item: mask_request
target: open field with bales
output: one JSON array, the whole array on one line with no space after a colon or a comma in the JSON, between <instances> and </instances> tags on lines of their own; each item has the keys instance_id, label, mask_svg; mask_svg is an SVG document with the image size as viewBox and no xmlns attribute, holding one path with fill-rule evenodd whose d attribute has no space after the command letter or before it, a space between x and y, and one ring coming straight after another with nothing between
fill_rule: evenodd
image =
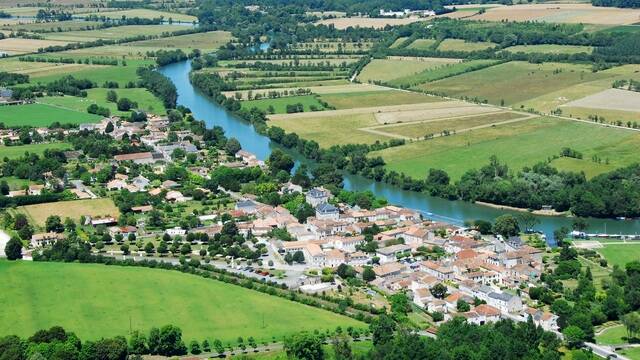
<instances>
[{"instance_id":1,"label":"open field with bales","mask_svg":"<svg viewBox=\"0 0 640 360\"><path fill-rule=\"evenodd\" d=\"M582 170L593 175L598 172L590 169L601 170L600 164L591 161L592 156L596 155L614 167L622 167L637 161L634 154L640 143L640 134L628 130L608 128L592 124L549 118L537 118L440 137L429 140L410 143L406 145L387 149L369 154L373 156L379 155L384 158L389 169L405 173L414 177L423 178L429 168L444 169L453 179L457 179L467 170L480 167L487 163L491 155L498 155L500 161L504 162L512 169L516 170L559 155L562 148L567 147L583 153L583 158L572 164L572 170ZM559 165L551 163L563 170Z\"/></svg>"},{"instance_id":2,"label":"open field with bales","mask_svg":"<svg viewBox=\"0 0 640 360\"><path fill-rule=\"evenodd\" d=\"M24 126L45 127L56 121L61 123L76 124L99 121L102 117L84 112L76 111L65 108L42 104L27 104L23 105L0 106L0 121L7 126Z\"/></svg>"},{"instance_id":3,"label":"open field with bales","mask_svg":"<svg viewBox=\"0 0 640 360\"><path fill-rule=\"evenodd\" d=\"M101 198L97 199L77 200L38 204L17 207L14 211L24 213L32 223L43 227L48 216L57 215L64 219L68 217L78 222L81 215L96 217L112 216L117 218L119 215L119 211L110 198Z\"/></svg>"},{"instance_id":4,"label":"open field with bales","mask_svg":"<svg viewBox=\"0 0 640 360\"><path fill-rule=\"evenodd\" d=\"M93 15L110 19L121 19L122 17L131 18L139 17L138 18L150 19L163 18L167 21L170 19L174 21L185 22L190 22L197 21L197 17L179 13L162 11L150 9L128 9L130 10L110 11L104 11L83 13L81 16L86 16Z\"/></svg>"},{"instance_id":5,"label":"open field with bales","mask_svg":"<svg viewBox=\"0 0 640 360\"><path fill-rule=\"evenodd\" d=\"M157 39L134 42L126 44L126 46L141 47L164 48L176 48L183 49L183 51L189 52L194 49L200 49L203 53L213 51L217 49L228 42L232 37L229 32L221 31L213 31L211 32L190 34L172 37L161 38Z\"/></svg>"},{"instance_id":6,"label":"open field with bales","mask_svg":"<svg viewBox=\"0 0 640 360\"><path fill-rule=\"evenodd\" d=\"M636 9L629 9L606 7L595 7L590 4L575 2L577 3L553 4L546 3L534 4L520 4L509 6L496 6L489 8L483 13L477 13L471 17L467 11L463 12L467 19L474 20L503 21L538 21L564 23L580 23L593 24L616 25L632 24L637 23L640 19L640 10ZM454 12L452 17L459 17L459 12Z\"/></svg>"},{"instance_id":7,"label":"open field with bales","mask_svg":"<svg viewBox=\"0 0 640 360\"><path fill-rule=\"evenodd\" d=\"M325 19L317 22L314 24L332 25L337 29L345 29L349 27L357 27L381 29L388 25L393 26L400 25L404 25L420 21L424 21L427 19L421 18L380 18L358 17L344 17L340 18Z\"/></svg>"},{"instance_id":8,"label":"open field with bales","mask_svg":"<svg viewBox=\"0 0 640 360\"><path fill-rule=\"evenodd\" d=\"M72 148L71 144L65 143L42 143L38 144L33 144L14 146L10 146L0 145L0 153L2 158L6 157L10 159L18 158L26 153L26 152L38 154L42 154L46 149L57 149L66 150Z\"/></svg>"},{"instance_id":9,"label":"open field with bales","mask_svg":"<svg viewBox=\"0 0 640 360\"><path fill-rule=\"evenodd\" d=\"M365 66L361 73L358 76L358 80L362 82L371 82L376 81L389 82L392 80L404 77L412 77L429 69L433 69L448 64L460 63L460 59L436 58L392 58L390 59L375 59Z\"/></svg>"},{"instance_id":10,"label":"open field with bales","mask_svg":"<svg viewBox=\"0 0 640 360\"><path fill-rule=\"evenodd\" d=\"M4 261L0 263L0 301L14 305L0 309L0 335L15 334L28 337L37 330L59 325L77 334L80 338L90 340L127 334L132 329L147 333L151 327L172 324L182 328L184 342L220 339L225 342L234 341L240 336L247 338L252 335L258 342L270 341L305 330L329 330L340 326L344 329L350 326L365 327L363 323L322 310L225 283L168 270L84 264L25 262L12 263Z\"/></svg>"}]
</instances>

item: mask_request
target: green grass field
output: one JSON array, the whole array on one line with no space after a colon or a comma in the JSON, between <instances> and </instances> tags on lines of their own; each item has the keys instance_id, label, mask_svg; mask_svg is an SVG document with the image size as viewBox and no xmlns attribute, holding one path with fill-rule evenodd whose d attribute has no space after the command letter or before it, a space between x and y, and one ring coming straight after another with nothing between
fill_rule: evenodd
<instances>
[{"instance_id":1,"label":"green grass field","mask_svg":"<svg viewBox=\"0 0 640 360\"><path fill-rule=\"evenodd\" d=\"M593 50L593 47L588 46L568 45L543 44L541 45L521 45L509 47L504 49L504 51L515 53L521 52L526 53L559 54L571 54L586 53L590 54Z\"/></svg>"},{"instance_id":2,"label":"green grass field","mask_svg":"<svg viewBox=\"0 0 640 360\"><path fill-rule=\"evenodd\" d=\"M165 32L171 32L185 29L184 26L176 25L127 25L103 29L84 31L74 31L58 33L48 33L43 35L46 40L53 40L75 42L83 42L94 41L99 39L112 40L121 39L134 36L143 35L159 35Z\"/></svg>"},{"instance_id":3,"label":"green grass field","mask_svg":"<svg viewBox=\"0 0 640 360\"><path fill-rule=\"evenodd\" d=\"M303 96L294 96L271 99L250 100L241 102L243 108L250 109L255 107L268 112L269 107L273 106L274 113L279 114L287 113L286 108L287 105L302 104L305 112L312 111L309 107L314 106L319 110L323 109L323 107L314 95L305 95Z\"/></svg>"},{"instance_id":4,"label":"green grass field","mask_svg":"<svg viewBox=\"0 0 640 360\"><path fill-rule=\"evenodd\" d=\"M428 50L432 48L436 43L436 39L416 39L410 44L406 47L407 49Z\"/></svg>"},{"instance_id":5,"label":"green grass field","mask_svg":"<svg viewBox=\"0 0 640 360\"><path fill-rule=\"evenodd\" d=\"M414 87L418 90L430 90L431 88L429 84L423 84L428 82L445 78L466 72L467 71L478 66L489 66L498 62L495 60L489 60L482 59L478 60L473 60L457 63L447 64L429 69L414 75L397 78L389 82L390 85L395 86L407 86Z\"/></svg>"},{"instance_id":6,"label":"green grass field","mask_svg":"<svg viewBox=\"0 0 640 360\"><path fill-rule=\"evenodd\" d=\"M629 348L618 351L621 354L632 360L640 360L640 347L635 347L633 348Z\"/></svg>"},{"instance_id":7,"label":"green grass field","mask_svg":"<svg viewBox=\"0 0 640 360\"><path fill-rule=\"evenodd\" d=\"M173 271L154 269L83 264L12 262L0 261L0 302L11 305L0 308L0 335L16 334L23 337L31 335L37 330L57 325L74 332L83 340L129 334L130 327L146 332L153 326L172 324L181 327L186 344L193 339L200 341L206 338L211 340L235 341L239 335L245 338L252 336L258 341L281 337L305 330L322 330L348 326L365 327L363 323L325 311L239 287Z\"/></svg>"},{"instance_id":8,"label":"green grass field","mask_svg":"<svg viewBox=\"0 0 640 360\"><path fill-rule=\"evenodd\" d=\"M365 107L411 104L441 101L440 99L418 93L394 90L387 91L353 92L348 93L330 94L321 95L320 98L337 109L347 109Z\"/></svg>"},{"instance_id":9,"label":"green grass field","mask_svg":"<svg viewBox=\"0 0 640 360\"><path fill-rule=\"evenodd\" d=\"M412 77L425 71L426 70L436 68L448 64L456 63L460 61L459 59L437 58L415 58L411 59L375 59L365 66L361 73L358 75L358 79L362 82L380 81L387 82L399 78L408 77Z\"/></svg>"},{"instance_id":10,"label":"green grass field","mask_svg":"<svg viewBox=\"0 0 640 360\"><path fill-rule=\"evenodd\" d=\"M95 82L98 86L102 86L107 81L117 81L122 89L130 81L137 81L138 77L136 73L136 70L139 66L149 64L151 61L138 60L128 60L126 66L119 65L117 66L103 66L88 68L82 67L77 69L73 69L69 71L59 72L36 77L30 80L31 83L41 83L45 84L60 79L62 76L71 75L79 79L87 79Z\"/></svg>"},{"instance_id":11,"label":"green grass field","mask_svg":"<svg viewBox=\"0 0 640 360\"><path fill-rule=\"evenodd\" d=\"M70 149L72 148L71 144L65 143L44 143L42 144L34 144L15 146L8 146L0 145L0 159L6 157L10 159L17 158L25 154L25 152L33 153L38 154L42 154L45 149Z\"/></svg>"},{"instance_id":12,"label":"green grass field","mask_svg":"<svg viewBox=\"0 0 640 360\"><path fill-rule=\"evenodd\" d=\"M101 24L101 22L91 21L55 21L53 22L43 22L23 23L9 24L0 26L2 29L14 31L57 31L61 30L64 31L69 31L84 30Z\"/></svg>"},{"instance_id":13,"label":"green grass field","mask_svg":"<svg viewBox=\"0 0 640 360\"><path fill-rule=\"evenodd\" d=\"M609 78L608 74L600 73L593 73L590 66L586 65L553 63L535 64L524 62L509 62L506 63L432 82L426 86L429 90L443 93L449 96L476 98L480 100L488 100L489 103L510 105L531 99L581 83L600 79Z\"/></svg>"},{"instance_id":14,"label":"green grass field","mask_svg":"<svg viewBox=\"0 0 640 360\"><path fill-rule=\"evenodd\" d=\"M115 103L107 102L106 97L107 92L112 89L100 88L88 89L86 98L70 96L59 96L45 97L39 100L40 102L66 108L77 111L84 112L90 104L94 103L110 109L111 115L126 116L130 115L130 111L118 111ZM113 89L117 94L119 98L127 98L138 103L139 109L149 113L160 115L166 114L166 110L161 100L157 98L147 90L142 88L124 88L122 89Z\"/></svg>"},{"instance_id":15,"label":"green grass field","mask_svg":"<svg viewBox=\"0 0 640 360\"><path fill-rule=\"evenodd\" d=\"M79 124L99 121L102 117L84 112L76 111L44 104L24 104L26 105L0 106L0 121L9 127L16 126L26 126L45 127L56 121L63 123Z\"/></svg>"},{"instance_id":16,"label":"green grass field","mask_svg":"<svg viewBox=\"0 0 640 360\"><path fill-rule=\"evenodd\" d=\"M631 243L629 244L604 244L604 247L596 250L603 256L604 256L611 265L618 265L624 268L625 264L629 262L640 259L640 243Z\"/></svg>"},{"instance_id":17,"label":"green grass field","mask_svg":"<svg viewBox=\"0 0 640 360\"><path fill-rule=\"evenodd\" d=\"M0 180L5 181L6 181L9 186L11 190L17 190L21 189L25 186L30 184L30 181L26 179L21 179L14 176L5 176L0 178ZM0 151L6 150L4 148L0 148Z\"/></svg>"},{"instance_id":18,"label":"green grass field","mask_svg":"<svg viewBox=\"0 0 640 360\"><path fill-rule=\"evenodd\" d=\"M193 49L199 49L204 53L214 51L232 39L231 33L224 31L211 31L213 32L200 33L177 36L129 43L127 46L142 47L167 48L177 48L182 49L187 52L189 52Z\"/></svg>"},{"instance_id":19,"label":"green grass field","mask_svg":"<svg viewBox=\"0 0 640 360\"><path fill-rule=\"evenodd\" d=\"M640 135L632 131L609 128L567 120L539 118L514 123L491 127L425 141L415 142L399 147L391 148L369 154L373 156L380 155L385 159L388 169L402 172L417 178L423 178L429 168L443 169L454 179L458 179L467 170L480 167L486 164L491 155L497 155L500 161L507 163L512 170L519 170L524 166L531 166L552 156L558 155L563 147L569 147L583 153L584 157L579 164L572 164L572 170L584 170L588 173L595 174L590 168L603 169L591 160L592 155L597 155L603 159L609 159L612 167L622 167L638 161L634 154L640 143Z\"/></svg>"},{"instance_id":20,"label":"green grass field","mask_svg":"<svg viewBox=\"0 0 640 360\"><path fill-rule=\"evenodd\" d=\"M400 37L396 39L393 44L390 45L390 48L397 48L405 42L408 38L409 37Z\"/></svg>"},{"instance_id":21,"label":"green grass field","mask_svg":"<svg viewBox=\"0 0 640 360\"><path fill-rule=\"evenodd\" d=\"M58 215L63 219L67 217L71 218L77 222L82 215L96 217L112 216L117 218L121 214L111 198L92 199L67 201L29 205L17 207L14 211L23 213L29 218L31 223L40 226L44 226L47 218L52 215Z\"/></svg>"},{"instance_id":22,"label":"green grass field","mask_svg":"<svg viewBox=\"0 0 640 360\"><path fill-rule=\"evenodd\" d=\"M596 342L599 344L606 344L611 345L622 344L627 343L626 336L627 338L627 332L623 324L618 326L613 326L603 331L603 332L596 336Z\"/></svg>"},{"instance_id":23,"label":"green grass field","mask_svg":"<svg viewBox=\"0 0 640 360\"><path fill-rule=\"evenodd\" d=\"M456 39L446 39L438 45L437 50L442 51L462 51L464 52L479 51L491 48L499 45L494 43L488 42L468 42L464 40Z\"/></svg>"}]
</instances>

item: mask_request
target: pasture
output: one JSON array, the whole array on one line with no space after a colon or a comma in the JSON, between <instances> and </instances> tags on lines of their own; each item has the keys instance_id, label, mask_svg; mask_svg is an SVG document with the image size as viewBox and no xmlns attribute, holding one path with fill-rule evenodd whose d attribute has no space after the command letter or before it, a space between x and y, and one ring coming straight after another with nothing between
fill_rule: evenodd
<instances>
[{"instance_id":1,"label":"pasture","mask_svg":"<svg viewBox=\"0 0 640 360\"><path fill-rule=\"evenodd\" d=\"M459 59L439 58L392 58L388 59L375 59L365 66L357 78L362 82L371 82L376 81L389 82L395 79L407 77L411 78L427 70L436 68L440 66L461 62Z\"/></svg>"},{"instance_id":2,"label":"pasture","mask_svg":"<svg viewBox=\"0 0 640 360\"><path fill-rule=\"evenodd\" d=\"M456 51L465 52L480 51L495 47L499 44L488 42L469 42L464 40L456 39L446 39L440 43L437 50L442 51Z\"/></svg>"},{"instance_id":3,"label":"pasture","mask_svg":"<svg viewBox=\"0 0 640 360\"><path fill-rule=\"evenodd\" d=\"M110 198L64 201L23 206L18 207L13 211L25 214L32 224L40 226L44 226L47 217L53 215L57 215L64 219L68 217L76 221L83 215L87 216L98 217L112 216L117 218L119 215L119 210Z\"/></svg>"},{"instance_id":4,"label":"pasture","mask_svg":"<svg viewBox=\"0 0 640 360\"><path fill-rule=\"evenodd\" d=\"M529 54L530 53L553 54L572 54L585 53L589 54L593 51L593 47L587 46L571 45L540 44L542 45L520 45L508 47L503 50L514 53L518 53L520 52Z\"/></svg>"},{"instance_id":5,"label":"pasture","mask_svg":"<svg viewBox=\"0 0 640 360\"><path fill-rule=\"evenodd\" d=\"M55 149L66 150L72 148L71 144L67 143L40 143L38 144L33 144L14 146L8 146L0 145L0 159L6 157L10 159L18 158L22 156L27 152L30 153L41 154L47 149Z\"/></svg>"},{"instance_id":6,"label":"pasture","mask_svg":"<svg viewBox=\"0 0 640 360\"><path fill-rule=\"evenodd\" d=\"M372 153L371 156L381 156L385 159L388 169L398 171L417 178L423 178L429 168L443 169L454 179L458 179L465 171L483 166L492 155L498 155L500 161L505 163L514 171L558 155L563 147L568 147L583 153L583 159L573 162L570 170L583 170L588 173L594 174L603 167L591 160L595 154L615 168L629 165L637 161L634 154L640 143L640 134L633 131L609 128L581 122L548 118L539 118L515 122L417 142ZM562 171L561 163L551 163Z\"/></svg>"},{"instance_id":7,"label":"pasture","mask_svg":"<svg viewBox=\"0 0 640 360\"><path fill-rule=\"evenodd\" d=\"M103 66L99 65L71 64L36 62L27 62L9 58L9 59L0 60L0 68L5 71L29 75L31 79L53 75L59 75L90 69L97 69Z\"/></svg>"},{"instance_id":8,"label":"pasture","mask_svg":"<svg viewBox=\"0 0 640 360\"><path fill-rule=\"evenodd\" d=\"M116 103L106 102L106 95L109 90L115 91L119 98L127 98L138 103L138 109L150 113L161 115L166 115L166 110L161 100L156 97L146 89L140 88L127 88L117 89L95 88L87 90L87 97L85 98L70 96L50 96L39 99L39 102L81 112L86 112L88 106L94 103L107 108L111 111L111 115L122 116L129 116L131 111L118 111Z\"/></svg>"},{"instance_id":9,"label":"pasture","mask_svg":"<svg viewBox=\"0 0 640 360\"><path fill-rule=\"evenodd\" d=\"M627 333L626 328L622 325L615 325L617 326L612 326L606 329L596 336L596 341L598 344L615 345L627 343Z\"/></svg>"},{"instance_id":10,"label":"pasture","mask_svg":"<svg viewBox=\"0 0 640 360\"><path fill-rule=\"evenodd\" d=\"M294 96L270 99L250 100L244 101L241 103L243 108L248 109L255 107L268 113L271 106L273 113L280 114L287 113L287 105L302 104L304 112L321 110L324 108L314 95L305 95L303 96ZM311 109L312 105L316 110Z\"/></svg>"},{"instance_id":11,"label":"pasture","mask_svg":"<svg viewBox=\"0 0 640 360\"><path fill-rule=\"evenodd\" d=\"M512 105L585 82L607 78L610 76L602 72L593 73L588 65L556 63L533 64L525 62L513 61L474 71L432 82L426 86L429 90L455 97L464 97L496 104ZM512 91L517 88L520 91Z\"/></svg>"},{"instance_id":12,"label":"pasture","mask_svg":"<svg viewBox=\"0 0 640 360\"><path fill-rule=\"evenodd\" d=\"M127 336L131 329L148 333L149 328L172 324L181 328L185 342L219 339L224 342L235 342L240 335L245 339L252 335L258 342L277 339L305 330L332 330L338 327L366 327L363 323L329 312L233 285L169 270L84 264L0 261L0 301L14 305L0 309L0 335L16 334L23 337L30 336L37 330L57 325L75 333L83 340L94 340L104 337Z\"/></svg>"},{"instance_id":13,"label":"pasture","mask_svg":"<svg viewBox=\"0 0 640 360\"><path fill-rule=\"evenodd\" d=\"M43 104L32 104L5 106L0 106L0 122L4 123L6 127L23 126L45 127L56 121L61 123L70 124L76 124L94 122L99 121L102 117L84 112L76 111L64 108Z\"/></svg>"},{"instance_id":14,"label":"pasture","mask_svg":"<svg viewBox=\"0 0 640 360\"><path fill-rule=\"evenodd\" d=\"M0 28L5 30L30 32L35 31L64 31L87 30L91 29L101 24L100 22L90 21L64 21L42 22L34 22L27 20L22 20L11 24L3 24Z\"/></svg>"},{"instance_id":15,"label":"pasture","mask_svg":"<svg viewBox=\"0 0 640 360\"><path fill-rule=\"evenodd\" d=\"M204 53L214 51L232 39L231 33L224 31L213 31L211 32L190 34L172 37L161 38L157 39L134 42L126 44L126 46L162 48L177 48L181 49L187 53L194 49L199 49Z\"/></svg>"}]
</instances>

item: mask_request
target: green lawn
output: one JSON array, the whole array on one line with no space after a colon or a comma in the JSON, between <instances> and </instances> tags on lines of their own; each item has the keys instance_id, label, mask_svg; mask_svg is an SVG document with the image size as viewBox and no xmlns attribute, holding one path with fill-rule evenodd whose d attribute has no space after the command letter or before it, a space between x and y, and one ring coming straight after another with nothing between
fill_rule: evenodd
<instances>
[{"instance_id":1,"label":"green lawn","mask_svg":"<svg viewBox=\"0 0 640 360\"><path fill-rule=\"evenodd\" d=\"M30 184L30 181L26 179L21 179L14 176L5 176L0 178L0 180L5 181L7 182L11 190L17 190L21 189L25 186ZM5 150L5 148L0 147L1 150Z\"/></svg>"},{"instance_id":2,"label":"green lawn","mask_svg":"<svg viewBox=\"0 0 640 360\"><path fill-rule=\"evenodd\" d=\"M65 143L45 143L43 144L34 144L15 146L8 146L0 145L0 159L7 157L11 159L13 158L17 158L25 154L25 152L40 154L42 154L45 149L70 149L72 148L71 144Z\"/></svg>"},{"instance_id":3,"label":"green lawn","mask_svg":"<svg viewBox=\"0 0 640 360\"><path fill-rule=\"evenodd\" d=\"M27 105L4 106L0 106L0 122L4 123L6 127L21 126L45 127L56 121L63 123L77 124L84 123L95 122L99 121L102 117L84 112L76 111L44 104L25 104Z\"/></svg>"},{"instance_id":4,"label":"green lawn","mask_svg":"<svg viewBox=\"0 0 640 360\"><path fill-rule=\"evenodd\" d=\"M493 66L480 70L469 72L430 83L425 88L431 91L441 92L449 96L476 98L480 100L487 100L489 103L511 105L531 99L581 83L606 78L611 76L603 72L593 73L589 65L552 63L536 64L515 61Z\"/></svg>"},{"instance_id":5,"label":"green lawn","mask_svg":"<svg viewBox=\"0 0 640 360\"><path fill-rule=\"evenodd\" d=\"M271 99L265 99L245 101L241 103L243 108L248 109L255 107L268 112L269 106L273 106L274 113L279 114L287 113L286 108L287 105L302 104L305 112L311 111L310 107L313 106L320 110L324 108L323 107L314 95L306 95L302 96L294 96Z\"/></svg>"},{"instance_id":6,"label":"green lawn","mask_svg":"<svg viewBox=\"0 0 640 360\"><path fill-rule=\"evenodd\" d=\"M187 343L192 339L234 341L239 335L245 338L252 336L258 340L271 340L272 336L278 338L304 330L321 330L352 326L365 326L365 324L333 313L239 287L173 271L154 269L83 264L22 262L12 263L4 261L0 263L0 302L11 305L0 308L0 335L15 334L23 337L31 335L37 330L57 325L74 332L82 339L95 339L120 335L128 335L130 328L146 332L153 326L172 324L179 326Z\"/></svg>"},{"instance_id":7,"label":"green lawn","mask_svg":"<svg viewBox=\"0 0 640 360\"><path fill-rule=\"evenodd\" d=\"M613 326L608 328L598 335L596 336L596 340L598 344L607 344L611 345L622 344L627 343L626 336L627 338L627 333L626 329L622 324L617 326Z\"/></svg>"},{"instance_id":8,"label":"green lawn","mask_svg":"<svg viewBox=\"0 0 640 360\"><path fill-rule=\"evenodd\" d=\"M319 96L321 99L337 109L347 109L365 107L400 105L421 103L442 101L442 99L437 98L418 93L395 90L387 91L352 92L348 93L328 94Z\"/></svg>"},{"instance_id":9,"label":"green lawn","mask_svg":"<svg viewBox=\"0 0 640 360\"><path fill-rule=\"evenodd\" d=\"M424 178L429 168L444 169L454 179L458 179L467 170L485 165L491 155L497 155L500 161L507 163L511 169L518 171L525 166L531 166L552 156L558 155L563 147L568 147L582 152L584 156L580 165L572 164L572 171L581 168L592 175L603 168L590 160L593 155L597 155L603 159L610 159L611 167L622 167L638 161L636 155L640 140L640 135L632 131L608 128L567 120L539 118L509 124L486 128L425 141L414 142L403 146L391 148L369 154L372 156L381 155L386 161L388 169L402 172L417 178Z\"/></svg>"},{"instance_id":10,"label":"green lawn","mask_svg":"<svg viewBox=\"0 0 640 360\"><path fill-rule=\"evenodd\" d=\"M633 347L635 348L630 348L618 351L621 354L632 360L640 360L640 347Z\"/></svg>"},{"instance_id":11,"label":"green lawn","mask_svg":"<svg viewBox=\"0 0 640 360\"><path fill-rule=\"evenodd\" d=\"M60 96L46 97L39 100L40 102L70 109L77 111L84 112L90 104L95 103L101 106L109 108L112 115L126 116L130 115L130 111L121 112L117 110L116 103L106 102L106 96L107 92L112 89L100 88L95 88L87 90L87 97L85 98L70 96ZM161 100L157 98L147 90L142 88L125 88L121 89L113 89L117 94L119 98L127 98L138 103L138 108L147 112L162 115L166 114L166 110Z\"/></svg>"},{"instance_id":12,"label":"green lawn","mask_svg":"<svg viewBox=\"0 0 640 360\"><path fill-rule=\"evenodd\" d=\"M625 264L632 261L640 259L640 243L631 243L629 244L604 244L604 247L597 250L600 254L606 258L610 265L618 265L624 268Z\"/></svg>"}]
</instances>

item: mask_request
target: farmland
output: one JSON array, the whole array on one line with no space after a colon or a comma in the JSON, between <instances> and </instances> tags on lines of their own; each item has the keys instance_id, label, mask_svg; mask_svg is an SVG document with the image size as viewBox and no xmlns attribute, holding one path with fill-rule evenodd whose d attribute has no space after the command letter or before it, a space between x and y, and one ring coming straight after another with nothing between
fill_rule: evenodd
<instances>
[{"instance_id":1,"label":"farmland","mask_svg":"<svg viewBox=\"0 0 640 360\"><path fill-rule=\"evenodd\" d=\"M486 50L487 49L497 46L498 44L487 42L468 42L463 40L455 39L446 39L440 43L437 49L440 51L460 51L465 52Z\"/></svg>"},{"instance_id":2,"label":"farmland","mask_svg":"<svg viewBox=\"0 0 640 360\"><path fill-rule=\"evenodd\" d=\"M0 107L0 121L7 126L23 126L28 125L38 127L45 127L56 121L61 123L76 124L99 121L102 117L95 115L59 107L42 104L27 104L25 105L4 106Z\"/></svg>"},{"instance_id":3,"label":"farmland","mask_svg":"<svg viewBox=\"0 0 640 360\"><path fill-rule=\"evenodd\" d=\"M304 330L345 328L349 326L359 327L365 325L354 320L325 311L239 287L199 277L166 270L86 264L23 262L18 263L0 262L0 273L3 280L0 285L0 301L15 304L0 311L1 335L12 334L28 337L37 330L57 325L74 332L83 339L96 339L127 334L131 328L146 332L152 327L173 324L181 328L185 339L234 341L240 336L253 336L258 341L269 341Z\"/></svg>"},{"instance_id":4,"label":"farmland","mask_svg":"<svg viewBox=\"0 0 640 360\"><path fill-rule=\"evenodd\" d=\"M515 53L521 52L526 53L556 54L567 54L590 53L593 51L593 47L588 46L568 45L542 44L544 45L524 45L512 46L504 49L504 51Z\"/></svg>"},{"instance_id":5,"label":"farmland","mask_svg":"<svg viewBox=\"0 0 640 360\"><path fill-rule=\"evenodd\" d=\"M324 108L313 95L307 95L305 96L296 96L272 99L251 100L243 102L242 106L248 109L255 107L270 113L269 108L272 107L274 111L272 112L278 114L287 113L286 109L287 105L302 104L304 111L316 111L312 109L320 110Z\"/></svg>"},{"instance_id":6,"label":"farmland","mask_svg":"<svg viewBox=\"0 0 640 360\"><path fill-rule=\"evenodd\" d=\"M104 82L109 81L119 82L120 87L125 87L126 84L131 81L135 81L138 77L136 73L137 67L132 61L128 61L126 66L119 65L117 66L109 66L111 65L92 67L81 67L73 71L65 71L64 75L71 75L77 78L90 80L101 86ZM58 79L63 75L63 72L55 72L52 74L48 74L40 76L34 76L31 82L34 83L41 83L45 84Z\"/></svg>"},{"instance_id":7,"label":"farmland","mask_svg":"<svg viewBox=\"0 0 640 360\"><path fill-rule=\"evenodd\" d=\"M398 105L422 103L437 101L438 99L417 93L405 92L394 90L387 91L357 92L330 94L321 95L321 99L338 109L349 109L363 107Z\"/></svg>"},{"instance_id":8,"label":"farmland","mask_svg":"<svg viewBox=\"0 0 640 360\"><path fill-rule=\"evenodd\" d=\"M58 33L50 33L44 34L45 39L53 41L80 42L94 41L99 39L110 40L116 40L134 36L147 35L147 36L160 35L163 33L180 30L184 30L184 26L174 25L130 25L126 26L113 27L105 29L82 31L74 31Z\"/></svg>"},{"instance_id":9,"label":"farmland","mask_svg":"<svg viewBox=\"0 0 640 360\"><path fill-rule=\"evenodd\" d=\"M407 46L408 49L426 50L431 48L435 46L437 42L433 39L417 39Z\"/></svg>"},{"instance_id":10,"label":"farmland","mask_svg":"<svg viewBox=\"0 0 640 360\"><path fill-rule=\"evenodd\" d=\"M37 52L39 48L43 48L51 46L64 46L70 42L63 40L41 40L33 39L11 38L6 38L1 40L0 41L0 51L5 52L10 55L17 55L35 52Z\"/></svg>"},{"instance_id":11,"label":"farmland","mask_svg":"<svg viewBox=\"0 0 640 360\"><path fill-rule=\"evenodd\" d=\"M367 65L359 75L358 79L363 82L371 82L376 81L389 82L395 79L406 77L412 77L427 70L436 68L443 65L456 63L461 61L457 59L439 58L391 58L389 59L374 59Z\"/></svg>"},{"instance_id":12,"label":"farmland","mask_svg":"<svg viewBox=\"0 0 640 360\"><path fill-rule=\"evenodd\" d=\"M99 199L78 200L30 205L17 207L14 211L23 213L29 218L31 222L40 226L44 225L47 217L51 215L58 215L63 219L67 217L71 218L77 222L82 215L88 215L94 217L112 216L119 217L119 211L110 198L103 198Z\"/></svg>"},{"instance_id":13,"label":"farmland","mask_svg":"<svg viewBox=\"0 0 640 360\"><path fill-rule=\"evenodd\" d=\"M423 21L426 19L416 18L379 18L357 17L344 17L338 18L320 20L315 24L332 25L337 29L346 29L349 27L359 27L381 29L388 25L394 26L397 25L404 25L419 21Z\"/></svg>"},{"instance_id":14,"label":"farmland","mask_svg":"<svg viewBox=\"0 0 640 360\"><path fill-rule=\"evenodd\" d=\"M87 107L91 104L97 104L110 110L112 115L121 116L128 116L131 111L119 111L115 103L107 102L106 95L109 90L115 91L119 98L127 98L139 104L137 109L150 113L161 115L166 114L166 110L162 102L147 90L140 88L110 89L98 88L87 90L87 97L83 98L71 96L52 96L39 99L40 103L48 104L81 112L86 112Z\"/></svg>"},{"instance_id":15,"label":"farmland","mask_svg":"<svg viewBox=\"0 0 640 360\"><path fill-rule=\"evenodd\" d=\"M110 11L106 11L83 13L81 16L95 15L101 17L105 17L109 19L121 19L122 17L131 18L135 18L135 17L148 19L163 18L168 21L170 19L174 21L189 22L197 21L197 18L194 16L172 12L161 11L149 9L128 9L130 10Z\"/></svg>"},{"instance_id":16,"label":"farmland","mask_svg":"<svg viewBox=\"0 0 640 360\"><path fill-rule=\"evenodd\" d=\"M97 70L104 66L100 65L70 64L35 62L29 62L12 59L2 59L0 62L0 66L5 71L29 75L32 78L46 77L52 75L60 75L91 69Z\"/></svg>"},{"instance_id":17,"label":"farmland","mask_svg":"<svg viewBox=\"0 0 640 360\"><path fill-rule=\"evenodd\" d=\"M198 49L204 52L211 52L228 42L232 38L230 32L218 31L214 31L212 32L200 33L155 39L129 43L126 46L161 48L178 48L182 49L186 52L189 52L194 49Z\"/></svg>"},{"instance_id":18,"label":"farmland","mask_svg":"<svg viewBox=\"0 0 640 360\"><path fill-rule=\"evenodd\" d=\"M64 150L72 148L71 144L65 143L42 143L38 144L34 144L14 146L8 146L0 145L0 154L2 158L6 157L10 159L17 158L24 155L26 152L38 154L42 154L46 149L59 149Z\"/></svg>"},{"instance_id":19,"label":"farmland","mask_svg":"<svg viewBox=\"0 0 640 360\"><path fill-rule=\"evenodd\" d=\"M634 151L640 144L640 135L626 130L608 128L566 120L539 118L492 127L416 142L370 154L372 156L380 155L385 159L388 168L421 179L429 168L444 169L453 179L457 179L467 170L480 167L487 163L490 156L496 155L512 169L517 170L558 155L563 147L569 147L583 153L585 157L572 164L572 170L584 170L588 173L590 169L602 170L601 165L590 160L594 154L603 159L608 159L610 166L621 167L635 162ZM551 164L560 167L561 163ZM564 134L573 134L569 138ZM591 139L587 143L582 139ZM598 171L590 171L594 174Z\"/></svg>"}]
</instances>

